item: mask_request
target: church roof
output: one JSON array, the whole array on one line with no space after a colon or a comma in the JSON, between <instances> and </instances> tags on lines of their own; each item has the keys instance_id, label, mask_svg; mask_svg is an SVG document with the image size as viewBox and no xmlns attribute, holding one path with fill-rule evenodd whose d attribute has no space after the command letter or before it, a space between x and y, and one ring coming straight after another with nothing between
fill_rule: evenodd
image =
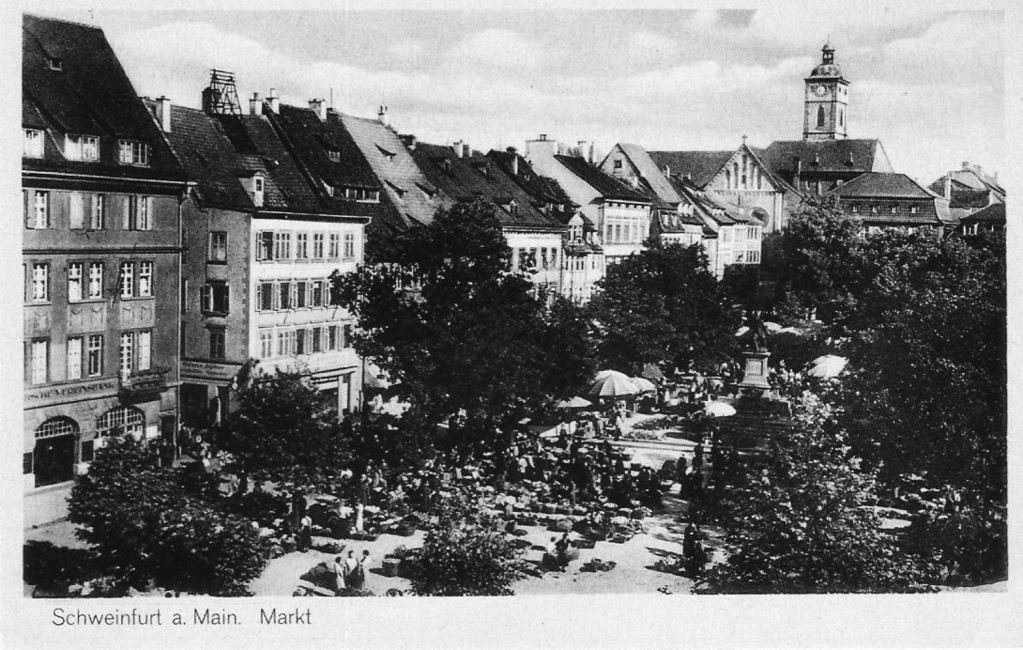
<instances>
[{"instance_id":1,"label":"church roof","mask_svg":"<svg viewBox=\"0 0 1023 650\"><path fill-rule=\"evenodd\" d=\"M772 173L791 183L795 174L796 159L800 161L803 173L838 173L847 174L859 172L892 172L891 164L880 141L876 139L838 139L832 140L804 141L773 141L763 152L761 159Z\"/></svg>"}]
</instances>

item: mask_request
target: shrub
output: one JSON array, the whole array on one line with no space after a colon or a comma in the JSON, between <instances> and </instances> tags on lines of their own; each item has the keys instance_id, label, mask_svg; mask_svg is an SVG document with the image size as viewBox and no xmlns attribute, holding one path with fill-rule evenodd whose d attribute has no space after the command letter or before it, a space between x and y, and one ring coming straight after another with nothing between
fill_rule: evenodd
<instances>
[{"instance_id":1,"label":"shrub","mask_svg":"<svg viewBox=\"0 0 1023 650\"><path fill-rule=\"evenodd\" d=\"M59 593L66 591L69 585L87 580L98 576L95 566L95 554L90 550L59 547L49 542L37 541L28 541L24 546L23 578L26 583L37 587L46 592Z\"/></svg>"},{"instance_id":2,"label":"shrub","mask_svg":"<svg viewBox=\"0 0 1023 650\"><path fill-rule=\"evenodd\" d=\"M521 551L500 532L494 530L494 518L487 515L463 498L453 497L441 506L440 522L427 532L425 542L409 574L414 594L426 596L478 596L513 595L511 584L522 575L523 564L520 558Z\"/></svg>"}]
</instances>

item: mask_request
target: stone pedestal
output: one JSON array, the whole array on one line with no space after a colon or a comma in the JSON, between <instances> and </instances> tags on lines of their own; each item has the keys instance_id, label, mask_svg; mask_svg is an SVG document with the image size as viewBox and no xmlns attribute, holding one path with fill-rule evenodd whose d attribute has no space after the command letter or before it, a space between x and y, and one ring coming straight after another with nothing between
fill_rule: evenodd
<instances>
[{"instance_id":1,"label":"stone pedestal","mask_svg":"<svg viewBox=\"0 0 1023 650\"><path fill-rule=\"evenodd\" d=\"M768 378L769 367L768 360L770 353L766 351L744 351L745 362L744 377L739 387L742 394L759 395L770 389Z\"/></svg>"}]
</instances>

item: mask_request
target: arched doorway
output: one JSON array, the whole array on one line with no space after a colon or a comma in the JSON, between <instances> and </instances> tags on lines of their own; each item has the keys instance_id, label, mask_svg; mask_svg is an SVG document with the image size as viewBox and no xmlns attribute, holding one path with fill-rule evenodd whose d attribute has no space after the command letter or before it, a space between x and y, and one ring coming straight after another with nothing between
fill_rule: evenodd
<instances>
[{"instance_id":1,"label":"arched doorway","mask_svg":"<svg viewBox=\"0 0 1023 650\"><path fill-rule=\"evenodd\" d=\"M97 437L108 436L118 431L123 435L131 435L137 438L141 438L144 432L145 424L145 417L143 412L136 408L130 407L118 407L108 411L97 420Z\"/></svg>"},{"instance_id":2,"label":"arched doorway","mask_svg":"<svg viewBox=\"0 0 1023 650\"><path fill-rule=\"evenodd\" d=\"M72 480L74 476L75 446L79 430L77 423L69 417L56 417L45 421L35 430L35 444L33 454L33 469L36 487L42 487Z\"/></svg>"}]
</instances>

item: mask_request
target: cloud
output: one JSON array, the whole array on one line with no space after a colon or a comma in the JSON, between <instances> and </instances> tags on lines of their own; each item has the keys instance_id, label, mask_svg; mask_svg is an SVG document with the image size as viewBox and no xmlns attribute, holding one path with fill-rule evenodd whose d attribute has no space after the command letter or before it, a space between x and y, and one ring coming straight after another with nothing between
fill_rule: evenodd
<instances>
[{"instance_id":1,"label":"cloud","mask_svg":"<svg viewBox=\"0 0 1023 650\"><path fill-rule=\"evenodd\" d=\"M742 38L753 38L788 50L803 50L812 46L821 47L828 38L836 46L883 42L891 34L906 28L923 26L936 19L939 14L929 12L916 3L892 4L888 5L845 3L820 3L796 5L785 3L770 3L754 13L746 30L736 32Z\"/></svg>"},{"instance_id":2,"label":"cloud","mask_svg":"<svg viewBox=\"0 0 1023 650\"><path fill-rule=\"evenodd\" d=\"M644 31L633 33L628 40L627 47L630 56L639 59L646 59L675 53L678 47L678 41L657 33Z\"/></svg>"},{"instance_id":3,"label":"cloud","mask_svg":"<svg viewBox=\"0 0 1023 650\"><path fill-rule=\"evenodd\" d=\"M968 82L977 78L977 71L995 69L1000 80L1003 64L1002 23L1003 17L1000 13L990 12L958 13L932 25L920 35L894 40L883 47L883 54L892 70L907 79L946 82L952 79Z\"/></svg>"},{"instance_id":4,"label":"cloud","mask_svg":"<svg viewBox=\"0 0 1023 650\"><path fill-rule=\"evenodd\" d=\"M466 59L491 66L507 68L536 68L540 61L539 47L515 31L494 28L479 32L463 40L452 48L450 55L455 60Z\"/></svg>"},{"instance_id":5,"label":"cloud","mask_svg":"<svg viewBox=\"0 0 1023 650\"><path fill-rule=\"evenodd\" d=\"M398 42L391 46L388 51L398 61L409 64L414 66L419 64L420 60L424 58L427 52L427 48L422 41L413 39Z\"/></svg>"},{"instance_id":6,"label":"cloud","mask_svg":"<svg viewBox=\"0 0 1023 650\"><path fill-rule=\"evenodd\" d=\"M695 92L724 92L740 89L751 91L780 79L797 79L813 66L812 60L808 57L795 57L782 60L773 66L737 64L722 64L710 59L676 66L668 69L651 71L620 81L629 94L686 95Z\"/></svg>"}]
</instances>

